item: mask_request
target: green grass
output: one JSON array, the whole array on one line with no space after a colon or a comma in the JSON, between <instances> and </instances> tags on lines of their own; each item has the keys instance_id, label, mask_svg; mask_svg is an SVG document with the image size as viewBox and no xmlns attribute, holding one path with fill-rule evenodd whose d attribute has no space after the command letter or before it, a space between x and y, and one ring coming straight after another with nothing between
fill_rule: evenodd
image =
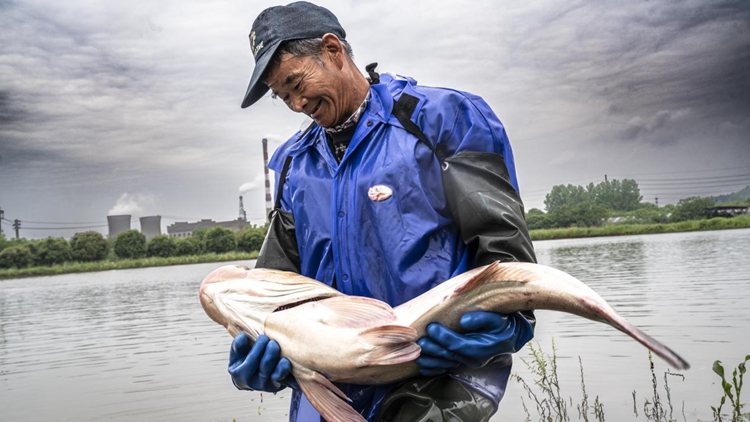
<instances>
[{"instance_id":1,"label":"green grass","mask_svg":"<svg viewBox=\"0 0 750 422\"><path fill-rule=\"evenodd\" d=\"M719 217L705 220L697 220L663 224L612 224L599 227L574 227L568 228L535 230L529 231L533 241L545 240L575 238L634 235L668 233L750 228L750 216L743 216L731 218L723 218Z\"/></svg>"},{"instance_id":2,"label":"green grass","mask_svg":"<svg viewBox=\"0 0 750 422\"><path fill-rule=\"evenodd\" d=\"M70 262L60 265L31 267L19 269L0 269L0 280L17 278L59 275L64 274L138 268L178 265L257 259L258 252L230 252L222 254L209 254L175 257L108 260L84 263L76 262Z\"/></svg>"}]
</instances>

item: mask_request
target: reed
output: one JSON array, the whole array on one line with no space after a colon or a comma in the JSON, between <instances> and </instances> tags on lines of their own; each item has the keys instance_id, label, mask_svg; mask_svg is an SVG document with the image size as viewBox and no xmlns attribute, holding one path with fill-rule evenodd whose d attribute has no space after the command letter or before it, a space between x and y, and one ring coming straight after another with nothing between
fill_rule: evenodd
<instances>
[{"instance_id":1,"label":"reed","mask_svg":"<svg viewBox=\"0 0 750 422\"><path fill-rule=\"evenodd\" d=\"M573 407L573 398L569 395L565 397L560 389L560 382L558 376L557 354L553 339L551 354L544 352L540 346L529 342L528 346L532 358L520 358L534 376L534 380L529 383L517 374L512 374L512 378L516 380L524 389L526 396L536 408L538 420L546 422L571 422L571 417L568 409ZM634 414L637 418L642 415L647 421L662 422L677 422L668 381L668 377L681 377L684 381L684 376L667 371L664 376L663 394L659 387L652 357L650 350L648 356L652 380L652 390L649 398L644 399L642 407L643 413L639 416L637 401L637 393L632 391L633 409ZM576 406L578 421L590 422L594 421L605 422L605 414L604 405L596 394L593 404L590 406L590 394L586 387L582 360L579 356L579 362L582 398ZM534 420L523 396L522 405L525 412L525 421L530 422ZM684 408L682 414L684 420Z\"/></svg>"}]
</instances>

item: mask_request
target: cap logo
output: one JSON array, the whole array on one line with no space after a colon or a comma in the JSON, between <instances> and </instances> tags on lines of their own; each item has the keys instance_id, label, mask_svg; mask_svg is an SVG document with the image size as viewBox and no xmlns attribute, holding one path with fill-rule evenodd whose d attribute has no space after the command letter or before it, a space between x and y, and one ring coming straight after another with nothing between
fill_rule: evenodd
<instances>
[{"instance_id":1,"label":"cap logo","mask_svg":"<svg viewBox=\"0 0 750 422\"><path fill-rule=\"evenodd\" d=\"M388 186L382 185L375 185L370 187L368 191L368 195L369 199L375 202L380 202L385 200L391 197L393 192Z\"/></svg>"},{"instance_id":2,"label":"cap logo","mask_svg":"<svg viewBox=\"0 0 750 422\"><path fill-rule=\"evenodd\" d=\"M251 49L254 56L255 57L257 57L258 52L263 48L263 41L261 41L257 46L256 43L256 35L255 31L251 31L250 36Z\"/></svg>"}]
</instances>

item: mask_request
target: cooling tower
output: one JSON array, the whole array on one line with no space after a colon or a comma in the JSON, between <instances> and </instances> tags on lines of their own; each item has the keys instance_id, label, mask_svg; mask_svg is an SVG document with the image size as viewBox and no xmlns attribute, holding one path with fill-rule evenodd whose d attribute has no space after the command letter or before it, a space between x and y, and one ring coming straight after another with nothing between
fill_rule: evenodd
<instances>
[{"instance_id":1,"label":"cooling tower","mask_svg":"<svg viewBox=\"0 0 750 422\"><path fill-rule=\"evenodd\" d=\"M107 217L109 229L109 238L113 239L120 233L130 230L131 215L111 215Z\"/></svg>"},{"instance_id":2,"label":"cooling tower","mask_svg":"<svg viewBox=\"0 0 750 422\"><path fill-rule=\"evenodd\" d=\"M149 240L154 237L161 234L161 216L149 216L145 217L140 218L141 233L145 235L146 239Z\"/></svg>"}]
</instances>

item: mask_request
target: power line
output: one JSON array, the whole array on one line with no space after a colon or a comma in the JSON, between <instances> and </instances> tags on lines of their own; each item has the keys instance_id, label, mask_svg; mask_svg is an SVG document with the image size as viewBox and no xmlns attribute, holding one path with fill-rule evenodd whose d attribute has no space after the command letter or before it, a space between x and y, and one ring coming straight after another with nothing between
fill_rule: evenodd
<instances>
[{"instance_id":1,"label":"power line","mask_svg":"<svg viewBox=\"0 0 750 422\"><path fill-rule=\"evenodd\" d=\"M695 173L700 173L731 170L741 169L748 170L749 166L739 166L737 167L726 167L718 169L712 169L696 170L684 171L664 172L650 173L630 174L631 178L634 176L648 176L652 175L675 174L681 174L686 173L690 174Z\"/></svg>"},{"instance_id":2,"label":"power line","mask_svg":"<svg viewBox=\"0 0 750 422\"><path fill-rule=\"evenodd\" d=\"M670 181L693 180L690 178L654 179L644 179L638 180L637 178L641 176L666 175L671 174L693 174L711 172L722 172L741 169L747 171L750 166L739 166L737 167L727 167L715 169L711 169L684 171L645 173L626 173L618 177L609 177L612 179L622 180L626 178L636 180L640 184L643 182ZM600 179L598 176L597 177L589 178L585 180L581 179L574 181L558 183L551 182L547 185L584 185L590 183L594 183ZM711 176L696 178L694 179L701 180L717 178L749 177L750 174L728 174L721 176ZM549 189L533 189L531 190L523 190L521 195L525 194L543 192L549 192ZM538 186L541 184L535 184L530 187Z\"/></svg>"},{"instance_id":3,"label":"power line","mask_svg":"<svg viewBox=\"0 0 750 422\"><path fill-rule=\"evenodd\" d=\"M24 227L24 230L73 230L84 229L101 228L109 226L105 224L106 225L92 226L70 227Z\"/></svg>"},{"instance_id":4,"label":"power line","mask_svg":"<svg viewBox=\"0 0 750 422\"><path fill-rule=\"evenodd\" d=\"M734 184L704 185L692 186L664 186L642 187L638 187L642 191L674 190L690 191L693 190L711 190L734 189L742 189L742 185L745 183L736 183Z\"/></svg>"},{"instance_id":5,"label":"power line","mask_svg":"<svg viewBox=\"0 0 750 422\"><path fill-rule=\"evenodd\" d=\"M33 224L40 224L59 225L63 225L84 224L102 224L107 225L107 223L103 221L85 222L48 222L30 221L24 220L24 223Z\"/></svg>"},{"instance_id":6,"label":"power line","mask_svg":"<svg viewBox=\"0 0 750 422\"><path fill-rule=\"evenodd\" d=\"M708 177L692 178L684 178L662 179L646 179L636 180L639 184L642 182L668 182L699 181L703 181L719 179L733 179L737 178L750 180L750 173L746 174L731 175L717 176Z\"/></svg>"}]
</instances>

